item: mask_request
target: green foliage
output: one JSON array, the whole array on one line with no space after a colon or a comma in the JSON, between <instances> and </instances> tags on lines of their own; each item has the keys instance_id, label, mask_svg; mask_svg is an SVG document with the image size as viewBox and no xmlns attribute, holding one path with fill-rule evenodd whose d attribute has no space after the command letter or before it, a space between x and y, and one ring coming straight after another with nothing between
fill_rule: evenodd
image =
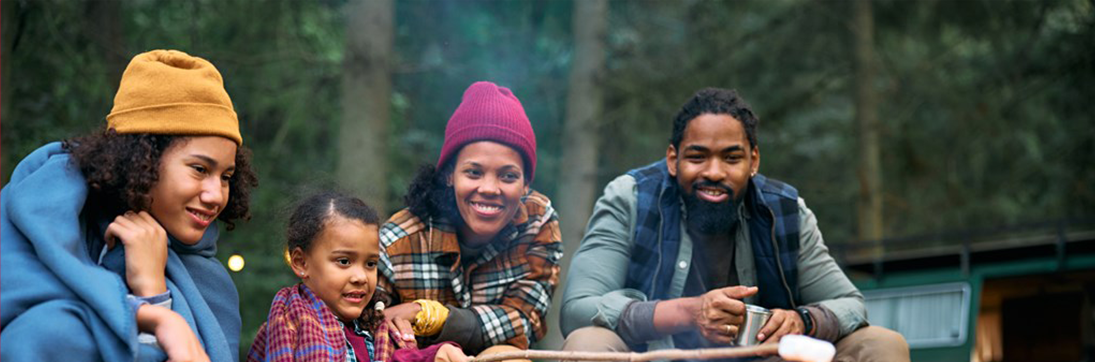
<instances>
[{"instance_id":1,"label":"green foliage","mask_svg":"<svg viewBox=\"0 0 1095 362\"><path fill-rule=\"evenodd\" d=\"M569 20L571 8L569 2L483 2L473 6L463 6L456 2L400 2L396 9L396 48L399 58L394 81L397 102L393 102L393 119L391 151L393 158L393 173L392 194L401 197L419 165L435 163L443 142L445 125L460 101L465 88L475 81L488 80L511 89L522 102L537 135L538 149L538 170L533 187L550 195L555 192L562 121L565 110L566 79L570 48ZM401 200L395 200L394 205L402 205Z\"/></svg>"},{"instance_id":2,"label":"green foliage","mask_svg":"<svg viewBox=\"0 0 1095 362\"><path fill-rule=\"evenodd\" d=\"M886 236L904 236L1056 218L1090 216L1095 210L1091 165L1095 163L1095 128L1083 107L1095 93L1093 49L1095 18L1090 1L1071 0L1043 2L925 2L875 1L875 44L881 67L875 88L880 95ZM601 175L603 183L632 167L652 161L663 154L673 114L694 90L708 85L738 89L760 115L761 172L796 185L817 216L830 244L846 243L855 239L855 200L858 191L856 133L853 121L850 5L831 2L712 2L685 3L613 2L607 83L606 129L626 129L636 136L627 142L607 142Z\"/></svg>"},{"instance_id":3,"label":"green foliage","mask_svg":"<svg viewBox=\"0 0 1095 362\"><path fill-rule=\"evenodd\" d=\"M886 236L903 236L1055 218L1095 215L1095 130L1087 106L1095 96L1095 11L1087 0L920 2L887 0L874 3L883 166ZM223 74L260 176L260 187L254 194L253 219L223 236L221 258L238 252L247 259L247 268L233 276L241 295L244 350L264 318L276 289L296 282L282 262L284 210L305 188L330 186L338 156L335 150L345 30L345 1L246 1L240 0L128 1L116 6L122 32L106 43L120 46L124 54L111 53L96 36L102 24L93 15L103 1L3 1L3 181L7 180L15 163L39 145L88 132L104 125L121 70L109 59L159 48L176 48L211 60ZM737 88L761 117L762 173L795 184L817 215L830 245L850 242L855 236L856 159L850 6L844 2L764 1L611 2L604 95L599 181L602 185L629 169L663 157L674 113L695 90L707 86ZM558 195L557 181L569 162L559 158L569 140L561 133L572 48L570 1L513 2L401 1L396 4L395 55L389 152L392 162L387 186L396 206L419 165L436 162L447 121L468 84L487 79L511 88L522 101L539 137L537 188L549 196Z\"/></svg>"}]
</instances>

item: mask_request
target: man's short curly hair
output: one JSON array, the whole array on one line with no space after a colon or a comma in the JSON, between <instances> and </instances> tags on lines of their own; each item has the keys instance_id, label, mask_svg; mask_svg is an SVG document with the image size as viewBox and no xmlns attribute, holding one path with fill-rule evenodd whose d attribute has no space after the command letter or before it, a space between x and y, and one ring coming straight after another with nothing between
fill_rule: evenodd
<instances>
[{"instance_id":1,"label":"man's short curly hair","mask_svg":"<svg viewBox=\"0 0 1095 362\"><path fill-rule=\"evenodd\" d=\"M114 130L105 128L92 134L64 141L64 147L72 156L73 161L83 174L89 187L89 194L85 209L105 215L118 215L130 210L149 210L152 200L149 192L159 179L159 168L163 152L177 142L184 140L186 136L146 134L118 134ZM257 177L251 166L251 152L241 145L237 149L235 157L235 171L229 181L229 200L223 211L219 214L218 219L225 223L228 230L234 229L236 219L250 220L249 206L252 189L258 185Z\"/></svg>"},{"instance_id":2,"label":"man's short curly hair","mask_svg":"<svg viewBox=\"0 0 1095 362\"><path fill-rule=\"evenodd\" d=\"M745 100L740 97L736 91L718 88L705 88L696 93L681 107L674 120L670 142L675 148L679 148L685 129L690 121L703 114L724 114L729 115L741 122L744 128L751 147L755 149L757 145L756 131L759 120Z\"/></svg>"}]
</instances>

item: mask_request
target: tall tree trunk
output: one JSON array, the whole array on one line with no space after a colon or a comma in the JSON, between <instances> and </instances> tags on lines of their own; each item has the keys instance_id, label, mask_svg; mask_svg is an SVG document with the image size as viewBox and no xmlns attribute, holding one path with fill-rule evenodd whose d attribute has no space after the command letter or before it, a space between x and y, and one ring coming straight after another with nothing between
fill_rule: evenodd
<instances>
[{"instance_id":1,"label":"tall tree trunk","mask_svg":"<svg viewBox=\"0 0 1095 362\"><path fill-rule=\"evenodd\" d=\"M876 76L873 39L874 25L870 0L856 0L853 5L853 21L852 32L854 37L855 73L855 116L858 129L859 160L858 175L860 186L858 202L858 236L860 240L880 240L883 236L882 175L880 161L879 139L880 127L877 113L878 101L874 87Z\"/></svg>"},{"instance_id":2,"label":"tall tree trunk","mask_svg":"<svg viewBox=\"0 0 1095 362\"><path fill-rule=\"evenodd\" d=\"M86 12L88 17L84 24L86 34L90 39L103 54L105 62L108 66L109 78L108 83L115 89L119 85L121 76L128 62L129 55L125 47L123 27L123 20L121 16L121 8L122 4L120 0L95 0L87 2Z\"/></svg>"},{"instance_id":3,"label":"tall tree trunk","mask_svg":"<svg viewBox=\"0 0 1095 362\"><path fill-rule=\"evenodd\" d=\"M343 68L341 105L343 110L338 137L338 161L337 178L341 185L373 205L382 213L388 213L388 129L390 120L391 64L393 49L393 31L394 5L392 0L357 0L348 5L345 54Z\"/></svg>"},{"instance_id":4,"label":"tall tree trunk","mask_svg":"<svg viewBox=\"0 0 1095 362\"><path fill-rule=\"evenodd\" d=\"M599 141L598 125L603 116L603 97L602 84L605 65L605 45L608 17L608 4L606 0L584 0L573 2L572 28L575 44L574 58L570 69L566 119L564 124L562 148L563 152L560 164L559 210L564 246L567 256L562 263L564 277L569 265L570 256L577 250L586 227L597 192L597 168ZM559 331L557 327L562 290L558 290L549 315L549 331ZM549 343L551 338L562 338L561 333L550 333L545 343Z\"/></svg>"}]
</instances>

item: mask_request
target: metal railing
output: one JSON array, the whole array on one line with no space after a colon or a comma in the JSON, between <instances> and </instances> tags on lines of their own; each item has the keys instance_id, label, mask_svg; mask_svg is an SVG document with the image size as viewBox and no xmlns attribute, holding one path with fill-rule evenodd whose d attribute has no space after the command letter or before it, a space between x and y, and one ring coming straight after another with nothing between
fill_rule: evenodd
<instances>
[{"instance_id":1,"label":"metal railing","mask_svg":"<svg viewBox=\"0 0 1095 362\"><path fill-rule=\"evenodd\" d=\"M847 243L835 243L830 246L831 255L843 266L855 266L872 265L876 275L880 275L886 262L955 255L960 259L959 263L964 273L969 274L970 257L972 253L1051 245L1055 248L1055 255L1061 263L1067 258L1067 248L1070 242L1095 242L1095 217L1061 219L1009 225L991 228L978 228L866 241L858 241Z\"/></svg>"}]
</instances>

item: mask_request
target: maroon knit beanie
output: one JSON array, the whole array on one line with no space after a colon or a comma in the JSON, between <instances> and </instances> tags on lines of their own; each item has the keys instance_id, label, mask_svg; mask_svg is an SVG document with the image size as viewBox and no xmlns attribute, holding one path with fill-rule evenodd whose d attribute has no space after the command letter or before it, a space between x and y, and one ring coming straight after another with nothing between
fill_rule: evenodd
<instances>
[{"instance_id":1,"label":"maroon knit beanie","mask_svg":"<svg viewBox=\"0 0 1095 362\"><path fill-rule=\"evenodd\" d=\"M530 184L533 180L536 163L536 138L530 122L520 102L510 90L504 87L500 87L491 82L481 81L473 84L465 91L462 101L448 122L445 132L445 138L437 164L438 170L465 145L477 141L494 141L514 148L524 157L527 179Z\"/></svg>"}]
</instances>

